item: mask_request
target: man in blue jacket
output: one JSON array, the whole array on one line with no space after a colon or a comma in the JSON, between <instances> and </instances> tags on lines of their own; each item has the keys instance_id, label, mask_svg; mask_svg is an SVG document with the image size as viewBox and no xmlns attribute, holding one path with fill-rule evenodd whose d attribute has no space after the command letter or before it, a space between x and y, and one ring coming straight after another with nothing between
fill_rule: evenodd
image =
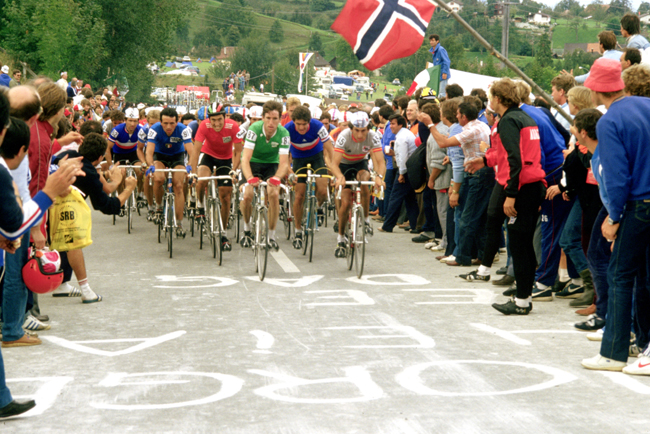
<instances>
[{"instance_id":1,"label":"man in blue jacket","mask_svg":"<svg viewBox=\"0 0 650 434\"><path fill-rule=\"evenodd\" d=\"M432 61L434 66L441 65L440 71L439 96L446 96L446 88L450 75L450 60L446 49L440 45L440 38L438 34L434 34L429 37L431 48L428 52L432 53L433 60Z\"/></svg>"}]
</instances>

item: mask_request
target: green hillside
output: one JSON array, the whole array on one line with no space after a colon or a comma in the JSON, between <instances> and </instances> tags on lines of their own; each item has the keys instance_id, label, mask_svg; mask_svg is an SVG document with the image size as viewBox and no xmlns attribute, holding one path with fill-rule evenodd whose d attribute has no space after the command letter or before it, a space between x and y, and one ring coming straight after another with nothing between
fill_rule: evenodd
<instances>
[{"instance_id":1,"label":"green hillside","mask_svg":"<svg viewBox=\"0 0 650 434\"><path fill-rule=\"evenodd\" d=\"M604 30L618 30L618 27L609 23L595 21L592 19L587 20L581 19L576 38L576 29L571 27L572 20L562 19L558 19L557 24L553 29L553 48L563 48L566 43L598 43L597 35ZM624 42L624 38L619 37L619 42Z\"/></svg>"}]
</instances>

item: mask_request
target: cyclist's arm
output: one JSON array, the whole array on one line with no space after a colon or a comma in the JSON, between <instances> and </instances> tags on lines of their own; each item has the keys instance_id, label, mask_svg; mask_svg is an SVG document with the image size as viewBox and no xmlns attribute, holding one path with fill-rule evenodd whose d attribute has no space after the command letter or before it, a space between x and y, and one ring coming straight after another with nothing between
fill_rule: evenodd
<instances>
[{"instance_id":1,"label":"cyclist's arm","mask_svg":"<svg viewBox=\"0 0 650 434\"><path fill-rule=\"evenodd\" d=\"M233 170L237 170L240 166L242 157L243 142L239 142L234 144L233 155Z\"/></svg>"},{"instance_id":2,"label":"cyclist's arm","mask_svg":"<svg viewBox=\"0 0 650 434\"><path fill-rule=\"evenodd\" d=\"M107 148L105 154L105 162L108 166L109 167L113 164L112 160L112 156L111 149L113 144L110 140L106 140L107 144Z\"/></svg>"},{"instance_id":3,"label":"cyclist's arm","mask_svg":"<svg viewBox=\"0 0 650 434\"><path fill-rule=\"evenodd\" d=\"M379 175L383 185L386 171L385 160L381 151L381 150L377 152L370 151L370 155L373 162L374 171Z\"/></svg>"},{"instance_id":4,"label":"cyclist's arm","mask_svg":"<svg viewBox=\"0 0 650 434\"><path fill-rule=\"evenodd\" d=\"M289 169L289 155L287 154L280 154L279 157L279 164L278 169L275 175L277 177L281 179L288 175Z\"/></svg>"},{"instance_id":5,"label":"cyclist's arm","mask_svg":"<svg viewBox=\"0 0 650 434\"><path fill-rule=\"evenodd\" d=\"M324 157L326 164L327 168L334 164L333 163L333 157L334 152L333 149L332 140L328 140L323 143ZM339 161L340 163L340 158Z\"/></svg>"},{"instance_id":6,"label":"cyclist's arm","mask_svg":"<svg viewBox=\"0 0 650 434\"><path fill-rule=\"evenodd\" d=\"M191 140L190 140L183 143L185 151L188 155L188 157L191 157L193 155L193 151L194 147Z\"/></svg>"},{"instance_id":7,"label":"cyclist's arm","mask_svg":"<svg viewBox=\"0 0 650 434\"><path fill-rule=\"evenodd\" d=\"M242 155L241 162L241 167L244 178L248 180L253 177L252 171L250 167L250 160L253 154L253 149L244 148Z\"/></svg>"},{"instance_id":8,"label":"cyclist's arm","mask_svg":"<svg viewBox=\"0 0 650 434\"><path fill-rule=\"evenodd\" d=\"M146 162L145 154L144 153L144 143L140 142L138 142L137 149L138 150L136 150L139 161L142 163Z\"/></svg>"},{"instance_id":9,"label":"cyclist's arm","mask_svg":"<svg viewBox=\"0 0 650 434\"><path fill-rule=\"evenodd\" d=\"M203 143L195 140L193 148L193 152L190 159L190 164L193 170L193 173L197 173L198 169L198 162L200 153L202 149Z\"/></svg>"},{"instance_id":10,"label":"cyclist's arm","mask_svg":"<svg viewBox=\"0 0 650 434\"><path fill-rule=\"evenodd\" d=\"M149 140L148 145L146 151L146 161L148 166L150 166L154 164L154 159L155 143Z\"/></svg>"},{"instance_id":11,"label":"cyclist's arm","mask_svg":"<svg viewBox=\"0 0 650 434\"><path fill-rule=\"evenodd\" d=\"M334 153L333 151L333 156L331 162L331 166L328 166L332 173L335 178L340 178L344 176L342 172L341 171L339 166L343 157L344 153L342 152L335 151Z\"/></svg>"}]
</instances>

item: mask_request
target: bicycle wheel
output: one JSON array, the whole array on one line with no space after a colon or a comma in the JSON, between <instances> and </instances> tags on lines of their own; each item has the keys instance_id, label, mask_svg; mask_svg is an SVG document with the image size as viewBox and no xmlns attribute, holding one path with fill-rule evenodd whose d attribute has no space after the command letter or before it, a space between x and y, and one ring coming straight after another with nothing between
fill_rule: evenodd
<instances>
[{"instance_id":1,"label":"bicycle wheel","mask_svg":"<svg viewBox=\"0 0 650 434\"><path fill-rule=\"evenodd\" d=\"M132 225L133 212L132 211L134 197L134 193L132 193L129 197L126 202L127 218L127 233L129 234L131 233Z\"/></svg>"},{"instance_id":2,"label":"bicycle wheel","mask_svg":"<svg viewBox=\"0 0 650 434\"><path fill-rule=\"evenodd\" d=\"M239 196L237 187L234 187L235 193L231 196L232 206L230 217L233 223L232 224L234 231L234 238L236 242L239 239L240 233L240 227L241 223L240 208Z\"/></svg>"},{"instance_id":3,"label":"bicycle wheel","mask_svg":"<svg viewBox=\"0 0 650 434\"><path fill-rule=\"evenodd\" d=\"M313 218L311 206L311 202L308 197L305 200L305 204L303 212L302 226L303 232L303 255L306 255L308 247L308 243L310 235L309 229L310 227L311 221Z\"/></svg>"},{"instance_id":4,"label":"bicycle wheel","mask_svg":"<svg viewBox=\"0 0 650 434\"><path fill-rule=\"evenodd\" d=\"M365 233L365 221L363 209L360 206L356 211L356 216L355 221L356 227L354 233L355 239L354 241L356 253L355 269L358 278L361 278L363 271L365 255L366 236Z\"/></svg>"},{"instance_id":5,"label":"bicycle wheel","mask_svg":"<svg viewBox=\"0 0 650 434\"><path fill-rule=\"evenodd\" d=\"M190 227L191 237L194 237L195 231L195 210L190 210L189 213L189 223Z\"/></svg>"},{"instance_id":6,"label":"bicycle wheel","mask_svg":"<svg viewBox=\"0 0 650 434\"><path fill-rule=\"evenodd\" d=\"M346 254L347 264L348 270L352 270L354 263L355 248L354 239L354 230L352 225L355 221L355 215L353 209L350 219L350 223L346 229L345 233L348 240L347 255Z\"/></svg>"},{"instance_id":7,"label":"bicycle wheel","mask_svg":"<svg viewBox=\"0 0 650 434\"><path fill-rule=\"evenodd\" d=\"M310 232L310 236L308 240L309 244L309 262L312 262L313 253L314 239L315 234L316 230L318 216L315 212L311 217L308 231ZM317 208L316 198L312 196L310 207L311 210L316 210Z\"/></svg>"},{"instance_id":8,"label":"bicycle wheel","mask_svg":"<svg viewBox=\"0 0 650 434\"><path fill-rule=\"evenodd\" d=\"M267 213L266 209L262 209L258 214L257 221L256 230L257 270L260 281L263 281L266 271L268 255L268 226Z\"/></svg>"},{"instance_id":9,"label":"bicycle wheel","mask_svg":"<svg viewBox=\"0 0 650 434\"><path fill-rule=\"evenodd\" d=\"M173 204L168 203L167 210L167 217L168 239L168 247L170 258L172 258L173 254L173 237L175 229L174 224L174 208ZM171 202L173 203L173 199Z\"/></svg>"},{"instance_id":10,"label":"bicycle wheel","mask_svg":"<svg viewBox=\"0 0 650 434\"><path fill-rule=\"evenodd\" d=\"M202 251L203 245L203 239L204 231L206 230L205 223L205 218L204 218L200 220L198 231L199 229L199 242L200 248Z\"/></svg>"},{"instance_id":11,"label":"bicycle wheel","mask_svg":"<svg viewBox=\"0 0 650 434\"><path fill-rule=\"evenodd\" d=\"M222 232L220 211L221 211L220 203L217 200L213 208L214 212L213 217L214 225L213 240L214 238L213 252L217 254L213 256L218 259L218 264L221 265L223 253L221 248L222 240Z\"/></svg>"}]
</instances>

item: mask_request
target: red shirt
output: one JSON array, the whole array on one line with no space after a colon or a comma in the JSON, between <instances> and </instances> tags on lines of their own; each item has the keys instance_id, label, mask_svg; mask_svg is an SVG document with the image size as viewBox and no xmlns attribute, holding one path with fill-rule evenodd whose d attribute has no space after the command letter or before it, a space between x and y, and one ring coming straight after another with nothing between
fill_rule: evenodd
<instances>
[{"instance_id":1,"label":"red shirt","mask_svg":"<svg viewBox=\"0 0 650 434\"><path fill-rule=\"evenodd\" d=\"M288 112L284 112L281 116L281 120L280 123L283 127L284 126L292 120L291 117Z\"/></svg>"},{"instance_id":2,"label":"red shirt","mask_svg":"<svg viewBox=\"0 0 650 434\"><path fill-rule=\"evenodd\" d=\"M237 123L230 119L226 119L223 128L218 132L211 127L209 119L200 122L195 141L203 143L201 152L209 155L217 159L224 160L232 159L233 149L233 144L240 143L244 140L236 137L239 132L239 127Z\"/></svg>"},{"instance_id":3,"label":"red shirt","mask_svg":"<svg viewBox=\"0 0 650 434\"><path fill-rule=\"evenodd\" d=\"M50 137L53 131L53 127L47 122L37 120L30 130L31 136L28 151L29 166L31 174L31 180L29 186L30 194L33 197L44 188L49 173L50 163L53 153L52 144Z\"/></svg>"}]
</instances>

